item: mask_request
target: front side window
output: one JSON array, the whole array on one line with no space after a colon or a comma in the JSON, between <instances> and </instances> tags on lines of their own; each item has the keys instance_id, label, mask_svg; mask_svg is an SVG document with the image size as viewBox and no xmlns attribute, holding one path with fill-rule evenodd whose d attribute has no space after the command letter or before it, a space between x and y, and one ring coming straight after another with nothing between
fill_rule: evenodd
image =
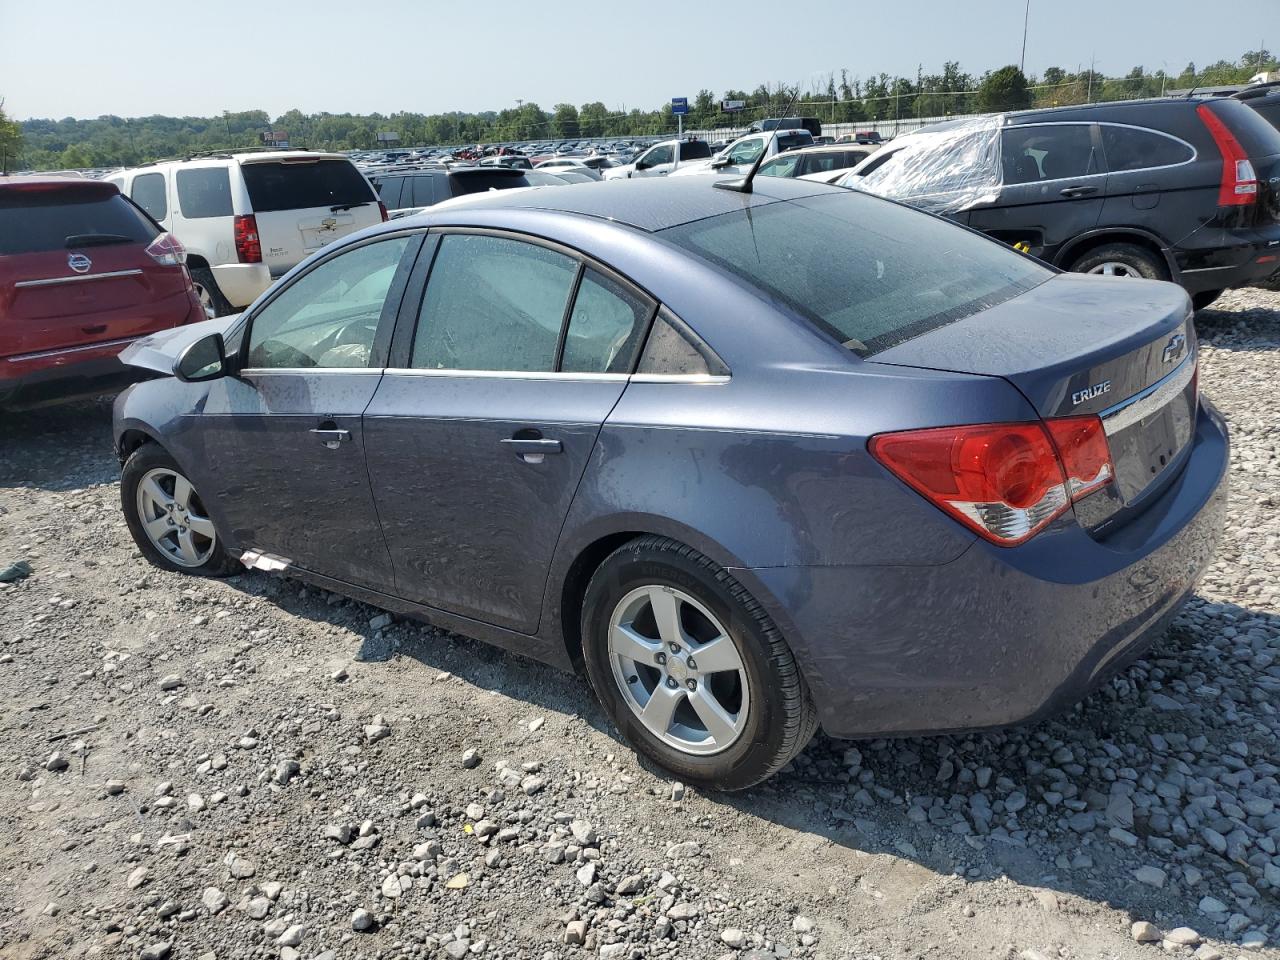
<instances>
[{"instance_id":1,"label":"front side window","mask_svg":"<svg viewBox=\"0 0 1280 960\"><path fill-rule=\"evenodd\" d=\"M252 368L361 368L373 365L373 343L387 297L410 237L397 237L349 249L325 261L297 279L253 317L250 332L248 366Z\"/></svg>"},{"instance_id":2,"label":"front side window","mask_svg":"<svg viewBox=\"0 0 1280 960\"><path fill-rule=\"evenodd\" d=\"M233 214L229 175L226 166L178 170L176 174L176 180L179 208L183 217L189 219L197 219L229 216Z\"/></svg>"},{"instance_id":3,"label":"front side window","mask_svg":"<svg viewBox=\"0 0 1280 960\"><path fill-rule=\"evenodd\" d=\"M671 146L667 145L662 145L654 148L645 155L641 162L644 165L650 167L662 164L671 163L673 154Z\"/></svg>"},{"instance_id":4,"label":"front side window","mask_svg":"<svg viewBox=\"0 0 1280 960\"><path fill-rule=\"evenodd\" d=\"M1107 124L1102 124L1101 129L1103 147L1109 171L1118 172L1179 164L1193 159L1195 153L1189 145L1165 135L1148 130Z\"/></svg>"},{"instance_id":5,"label":"front side window","mask_svg":"<svg viewBox=\"0 0 1280 960\"><path fill-rule=\"evenodd\" d=\"M745 165L754 163L764 150L764 141L760 138L753 138L743 141L732 147L728 155L730 165Z\"/></svg>"},{"instance_id":6,"label":"front side window","mask_svg":"<svg viewBox=\"0 0 1280 960\"><path fill-rule=\"evenodd\" d=\"M163 221L167 215L166 187L163 173L148 173L136 177L133 183L130 197L156 221Z\"/></svg>"},{"instance_id":7,"label":"front side window","mask_svg":"<svg viewBox=\"0 0 1280 960\"><path fill-rule=\"evenodd\" d=\"M578 261L547 248L512 239L480 235L456 234L443 236L434 261L419 316L411 362L413 368L428 369L554 372L563 319L577 273Z\"/></svg>"},{"instance_id":8,"label":"front side window","mask_svg":"<svg viewBox=\"0 0 1280 960\"><path fill-rule=\"evenodd\" d=\"M592 269L586 269L580 284L567 330L560 370L570 372L629 373L640 343L651 308L650 304L615 281Z\"/></svg>"},{"instance_id":9,"label":"front side window","mask_svg":"<svg viewBox=\"0 0 1280 960\"><path fill-rule=\"evenodd\" d=\"M793 177L797 175L797 167L801 160L800 156L794 154L776 157L763 164L757 174L764 176Z\"/></svg>"},{"instance_id":10,"label":"front side window","mask_svg":"<svg viewBox=\"0 0 1280 960\"><path fill-rule=\"evenodd\" d=\"M1006 128L1002 133L1002 159L1005 184L1018 184L1081 177L1099 173L1100 167L1092 137L1092 124L1031 124Z\"/></svg>"}]
</instances>

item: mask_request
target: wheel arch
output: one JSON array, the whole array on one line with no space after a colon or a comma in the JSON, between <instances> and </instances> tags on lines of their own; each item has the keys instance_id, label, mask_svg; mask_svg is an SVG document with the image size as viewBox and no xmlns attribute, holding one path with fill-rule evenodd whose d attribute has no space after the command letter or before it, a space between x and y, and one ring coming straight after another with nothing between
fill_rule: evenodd
<instances>
[{"instance_id":1,"label":"wheel arch","mask_svg":"<svg viewBox=\"0 0 1280 960\"><path fill-rule=\"evenodd\" d=\"M146 443L155 443L163 448L163 445L155 433L139 424L130 424L121 431L117 440L117 455L122 464L134 452Z\"/></svg>"},{"instance_id":2,"label":"wheel arch","mask_svg":"<svg viewBox=\"0 0 1280 960\"><path fill-rule=\"evenodd\" d=\"M1064 270L1070 270L1070 264L1092 250L1110 243L1129 243L1142 247L1155 255L1166 267L1173 282L1178 282L1179 271L1171 250L1156 234L1138 227L1108 227L1085 233L1064 244L1054 259L1054 265Z\"/></svg>"}]
</instances>

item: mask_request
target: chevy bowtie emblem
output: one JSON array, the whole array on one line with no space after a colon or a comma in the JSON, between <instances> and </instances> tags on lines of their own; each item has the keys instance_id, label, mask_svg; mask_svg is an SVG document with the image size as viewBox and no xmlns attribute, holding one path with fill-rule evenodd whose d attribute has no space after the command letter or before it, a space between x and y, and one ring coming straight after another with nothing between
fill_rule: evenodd
<instances>
[{"instance_id":1,"label":"chevy bowtie emblem","mask_svg":"<svg viewBox=\"0 0 1280 960\"><path fill-rule=\"evenodd\" d=\"M338 221L334 218L330 217L321 221L321 229L328 231L333 231L336 227Z\"/></svg>"},{"instance_id":2,"label":"chevy bowtie emblem","mask_svg":"<svg viewBox=\"0 0 1280 960\"><path fill-rule=\"evenodd\" d=\"M1182 334L1176 334L1169 339L1163 350L1162 361L1165 363L1173 362L1182 356L1185 349L1186 337Z\"/></svg>"}]
</instances>

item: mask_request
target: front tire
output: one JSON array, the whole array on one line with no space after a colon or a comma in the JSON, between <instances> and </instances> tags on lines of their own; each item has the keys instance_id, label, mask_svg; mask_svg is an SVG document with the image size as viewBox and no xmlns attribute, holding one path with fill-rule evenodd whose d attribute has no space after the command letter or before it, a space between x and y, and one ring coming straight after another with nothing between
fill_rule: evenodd
<instances>
[{"instance_id":1,"label":"front tire","mask_svg":"<svg viewBox=\"0 0 1280 960\"><path fill-rule=\"evenodd\" d=\"M146 443L132 453L123 467L121 478L122 508L132 537L145 558L155 566L168 571L215 577L228 576L236 571L237 563L228 555L199 494L174 459L156 443Z\"/></svg>"},{"instance_id":2,"label":"front tire","mask_svg":"<svg viewBox=\"0 0 1280 960\"><path fill-rule=\"evenodd\" d=\"M817 727L817 712L796 661L773 621L747 590L719 566L687 546L666 538L647 536L622 545L599 566L586 589L582 618L583 646L588 675L599 700L625 739L640 753L687 782L718 790L742 790L765 780L792 759L808 743Z\"/></svg>"},{"instance_id":3,"label":"front tire","mask_svg":"<svg viewBox=\"0 0 1280 960\"><path fill-rule=\"evenodd\" d=\"M1156 254L1136 244L1122 243L1110 243L1092 249L1075 260L1068 269L1072 272L1077 272L1120 277L1134 277L1159 280L1170 280L1167 267Z\"/></svg>"}]
</instances>

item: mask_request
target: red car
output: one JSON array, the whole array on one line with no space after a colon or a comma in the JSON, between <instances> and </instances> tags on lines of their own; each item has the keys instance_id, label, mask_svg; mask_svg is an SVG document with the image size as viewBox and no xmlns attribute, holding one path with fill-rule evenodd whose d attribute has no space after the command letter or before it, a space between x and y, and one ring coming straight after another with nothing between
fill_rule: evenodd
<instances>
[{"instance_id":1,"label":"red car","mask_svg":"<svg viewBox=\"0 0 1280 960\"><path fill-rule=\"evenodd\" d=\"M185 267L185 249L113 185L102 181L34 176L0 178L0 407L25 406L70 396L109 391L134 378L116 357L126 345L149 333L207 319Z\"/></svg>"}]
</instances>

